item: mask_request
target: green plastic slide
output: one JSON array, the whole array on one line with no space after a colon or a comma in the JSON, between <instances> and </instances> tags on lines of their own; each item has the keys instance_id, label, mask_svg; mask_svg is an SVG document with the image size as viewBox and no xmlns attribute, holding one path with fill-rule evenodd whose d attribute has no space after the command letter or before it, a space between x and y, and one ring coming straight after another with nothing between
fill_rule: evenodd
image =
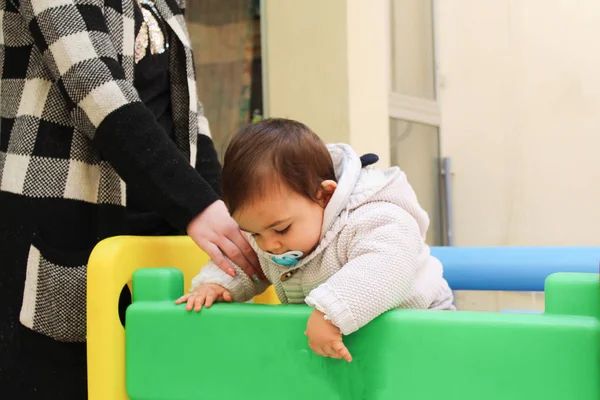
<instances>
[{"instance_id":1,"label":"green plastic slide","mask_svg":"<svg viewBox=\"0 0 600 400\"><path fill-rule=\"evenodd\" d=\"M218 304L199 313L187 312L184 305L176 306L173 301L183 293L183 278L179 269L140 269L133 277L133 303L127 310L126 343L126 369L127 391L132 400L248 399L327 400L379 399L542 400L600 400L600 287L598 274L561 273L552 275L546 280L546 312L542 315L504 313L398 310L388 312L345 340L355 360L351 363L325 358L313 354L303 333L310 310L307 306L287 305Z\"/></svg>"}]
</instances>

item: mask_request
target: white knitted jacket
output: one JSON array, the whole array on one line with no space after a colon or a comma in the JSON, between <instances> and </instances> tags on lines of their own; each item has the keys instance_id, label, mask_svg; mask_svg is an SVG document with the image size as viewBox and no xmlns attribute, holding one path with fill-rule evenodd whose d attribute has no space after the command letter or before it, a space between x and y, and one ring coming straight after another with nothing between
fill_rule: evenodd
<instances>
[{"instance_id":1,"label":"white knitted jacket","mask_svg":"<svg viewBox=\"0 0 600 400\"><path fill-rule=\"evenodd\" d=\"M430 250L424 241L429 222L428 215L419 205L415 194L404 173L397 167L381 170L370 167L362 168L360 158L349 146L342 144L328 145L334 164L338 185L326 209L320 241L316 249L291 268L275 264L265 252L261 251L250 236L250 243L257 252L262 269L274 287L281 303L304 302L324 313L345 335L354 332L384 312L394 308L435 309L452 309L452 293L442 275L442 264L430 254ZM230 291L234 301L243 302L264 291L269 284L256 284L235 265L236 276L232 277L223 272L210 261L193 280L192 288L204 283L220 284Z\"/></svg>"}]
</instances>

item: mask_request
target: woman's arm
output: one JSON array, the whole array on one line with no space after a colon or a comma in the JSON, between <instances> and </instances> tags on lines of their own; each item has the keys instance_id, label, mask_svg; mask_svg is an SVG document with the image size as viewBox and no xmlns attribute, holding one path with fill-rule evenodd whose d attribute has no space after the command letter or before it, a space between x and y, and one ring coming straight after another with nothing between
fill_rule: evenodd
<instances>
[{"instance_id":1,"label":"woman's arm","mask_svg":"<svg viewBox=\"0 0 600 400\"><path fill-rule=\"evenodd\" d=\"M219 197L208 182L199 175L162 129L151 112L141 101L135 88L125 77L125 73L118 60L118 53L109 35L105 19L104 0L22 0L17 3L19 11L25 20L47 68L69 106L75 127L88 136L93 144L127 184L134 185L147 195L148 202L172 225L181 229L188 229ZM195 226L193 239L213 257L221 249L248 271L252 272L258 263L249 245L245 242L234 221L228 216L221 226L214 224L206 228ZM214 213L223 218L223 211L218 207L213 207ZM221 263L222 268L228 268L227 263Z\"/></svg>"}]
</instances>

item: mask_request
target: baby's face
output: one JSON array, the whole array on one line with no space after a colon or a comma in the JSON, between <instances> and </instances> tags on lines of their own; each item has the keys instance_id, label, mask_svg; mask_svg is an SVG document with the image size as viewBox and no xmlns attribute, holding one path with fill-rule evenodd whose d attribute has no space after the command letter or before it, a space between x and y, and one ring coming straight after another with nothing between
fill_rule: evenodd
<instances>
[{"instance_id":1,"label":"baby's face","mask_svg":"<svg viewBox=\"0 0 600 400\"><path fill-rule=\"evenodd\" d=\"M236 212L233 217L239 225L242 230L251 234L261 250L278 255L290 251L300 251L307 255L315 248L319 241L324 217L324 207L294 192L286 187L281 187L276 190L270 191L270 195L251 204Z\"/></svg>"}]
</instances>

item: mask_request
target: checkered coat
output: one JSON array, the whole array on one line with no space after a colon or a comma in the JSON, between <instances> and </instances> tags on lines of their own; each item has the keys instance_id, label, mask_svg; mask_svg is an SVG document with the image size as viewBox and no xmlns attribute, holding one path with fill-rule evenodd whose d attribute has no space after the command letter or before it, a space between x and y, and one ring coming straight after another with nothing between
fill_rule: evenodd
<instances>
[{"instance_id":1,"label":"checkered coat","mask_svg":"<svg viewBox=\"0 0 600 400\"><path fill-rule=\"evenodd\" d=\"M194 67L190 41L184 21L182 0L155 0L156 7L173 32L169 42L172 103L175 140L169 140L149 109L142 103L133 85L136 0L0 0L0 208L9 213L25 212L32 203L36 220L30 232L19 232L30 245L26 258L27 270L20 319L25 326L61 341L85 341L85 309L86 263L91 249L100 239L123 233L127 185L133 185L146 192L151 203L172 225L184 229L189 221L217 198L219 169L206 120L196 96ZM209 158L197 159L199 137L209 148ZM193 168L203 168L201 164L212 164L213 176L203 178Z\"/></svg>"}]
</instances>

